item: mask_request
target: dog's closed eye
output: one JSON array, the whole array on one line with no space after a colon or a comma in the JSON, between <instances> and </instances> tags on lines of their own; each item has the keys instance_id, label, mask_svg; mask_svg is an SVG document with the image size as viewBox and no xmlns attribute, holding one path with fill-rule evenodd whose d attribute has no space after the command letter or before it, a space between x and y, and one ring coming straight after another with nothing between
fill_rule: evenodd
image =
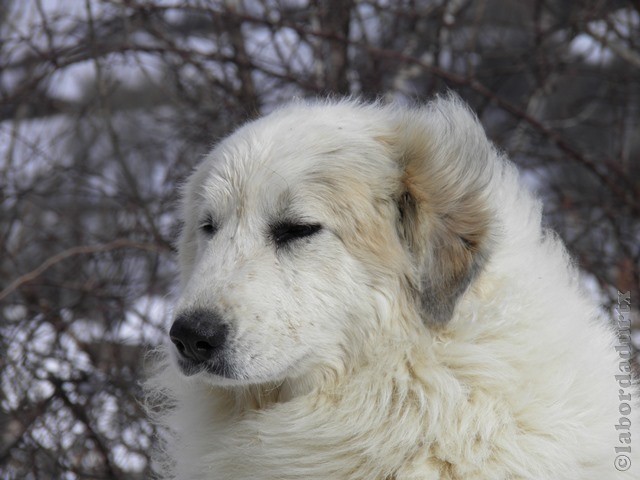
<instances>
[{"instance_id":1,"label":"dog's closed eye","mask_svg":"<svg viewBox=\"0 0 640 480\"><path fill-rule=\"evenodd\" d=\"M289 222L284 222L276 224L272 227L271 232L272 237L275 242L277 247L282 247L296 240L314 235L319 232L323 227L319 224L304 224Z\"/></svg>"},{"instance_id":2,"label":"dog's closed eye","mask_svg":"<svg viewBox=\"0 0 640 480\"><path fill-rule=\"evenodd\" d=\"M213 236L218 230L218 224L210 217L206 217L199 225L199 230L205 235L209 237Z\"/></svg>"}]
</instances>

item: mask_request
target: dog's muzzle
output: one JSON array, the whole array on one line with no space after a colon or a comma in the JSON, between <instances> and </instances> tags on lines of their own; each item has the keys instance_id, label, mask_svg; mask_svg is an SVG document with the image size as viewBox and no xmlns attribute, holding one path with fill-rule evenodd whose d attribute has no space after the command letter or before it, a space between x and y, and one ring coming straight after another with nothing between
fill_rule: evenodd
<instances>
[{"instance_id":1,"label":"dog's muzzle","mask_svg":"<svg viewBox=\"0 0 640 480\"><path fill-rule=\"evenodd\" d=\"M196 310L182 313L177 316L169 332L170 338L177 350L181 367L185 375L192 375L203 370L225 376L226 366L222 353L228 336L229 328L219 315L212 311L206 310Z\"/></svg>"}]
</instances>

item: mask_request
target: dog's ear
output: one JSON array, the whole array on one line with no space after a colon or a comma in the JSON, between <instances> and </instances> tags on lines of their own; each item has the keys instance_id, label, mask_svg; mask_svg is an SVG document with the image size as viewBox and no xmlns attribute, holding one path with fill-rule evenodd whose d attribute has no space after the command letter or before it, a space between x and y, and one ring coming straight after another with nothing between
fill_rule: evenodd
<instances>
[{"instance_id":1,"label":"dog's ear","mask_svg":"<svg viewBox=\"0 0 640 480\"><path fill-rule=\"evenodd\" d=\"M457 301L482 268L490 252L493 216L487 197L493 175L499 175L499 159L476 118L460 100L452 96L437 99L424 108L403 113L398 123L396 153L402 172L402 177L397 199L399 213L398 228L417 269L418 292L425 319L429 323L443 324L450 319Z\"/></svg>"}]
</instances>

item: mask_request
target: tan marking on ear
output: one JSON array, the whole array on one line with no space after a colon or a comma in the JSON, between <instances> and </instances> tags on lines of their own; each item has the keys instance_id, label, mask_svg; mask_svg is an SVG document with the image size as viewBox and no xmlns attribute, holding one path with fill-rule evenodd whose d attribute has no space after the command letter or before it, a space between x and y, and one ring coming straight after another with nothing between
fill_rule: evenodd
<instances>
[{"instance_id":1,"label":"tan marking on ear","mask_svg":"<svg viewBox=\"0 0 640 480\"><path fill-rule=\"evenodd\" d=\"M421 303L427 319L433 323L445 323L451 316L457 301L482 268L490 251L493 216L486 197L496 161L492 149L481 128L466 109L455 102L439 101L436 106L423 111L417 111L403 118L398 129L397 151L399 164L404 170L398 195L398 206L401 213L400 230L419 269Z\"/></svg>"}]
</instances>

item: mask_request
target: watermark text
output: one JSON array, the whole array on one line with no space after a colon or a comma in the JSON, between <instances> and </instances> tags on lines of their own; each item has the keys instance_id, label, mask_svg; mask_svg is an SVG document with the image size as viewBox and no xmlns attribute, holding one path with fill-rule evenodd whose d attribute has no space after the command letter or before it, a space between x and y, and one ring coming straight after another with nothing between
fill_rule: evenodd
<instances>
[{"instance_id":1,"label":"watermark text","mask_svg":"<svg viewBox=\"0 0 640 480\"><path fill-rule=\"evenodd\" d=\"M631 328L630 307L631 301L630 292L623 293L618 291L618 301L615 308L616 326L618 338L615 348L620 358L619 367L619 374L614 375L619 386L618 395L619 402L618 409L620 416L615 428L618 435L619 445L614 447L616 455L614 462L615 468L620 471L627 471L631 466L630 458L632 441L631 434L632 390L633 383L631 361L633 354L633 349L631 339Z\"/></svg>"}]
</instances>

